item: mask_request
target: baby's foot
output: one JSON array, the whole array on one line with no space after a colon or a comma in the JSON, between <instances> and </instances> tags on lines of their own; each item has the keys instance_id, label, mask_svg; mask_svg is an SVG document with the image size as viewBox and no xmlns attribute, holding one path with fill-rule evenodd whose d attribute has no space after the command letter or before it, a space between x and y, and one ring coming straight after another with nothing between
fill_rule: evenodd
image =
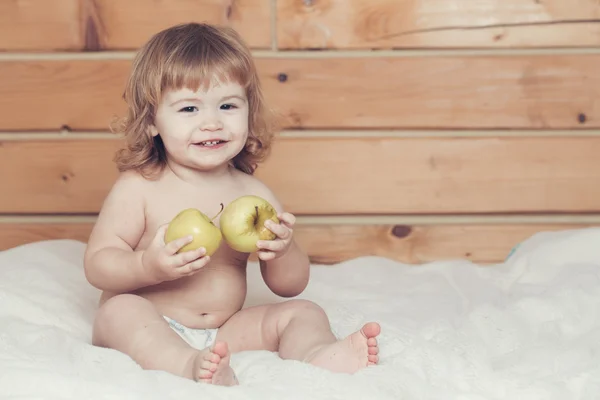
<instances>
[{"instance_id":1,"label":"baby's foot","mask_svg":"<svg viewBox=\"0 0 600 400\"><path fill-rule=\"evenodd\" d=\"M378 336L381 330L380 325L374 322L371 322L364 325L361 330L350 335L344 339L329 345L325 345L314 352L306 361L311 364L336 372L351 374L369 365L374 365L378 363L378 346L376 336Z\"/></svg>"},{"instance_id":2,"label":"baby's foot","mask_svg":"<svg viewBox=\"0 0 600 400\"><path fill-rule=\"evenodd\" d=\"M195 358L193 365L193 375L195 380L202 382L225 386L231 386L239 384L237 378L233 370L229 364L230 356L226 342L216 342L212 349L208 348L201 351Z\"/></svg>"}]
</instances>

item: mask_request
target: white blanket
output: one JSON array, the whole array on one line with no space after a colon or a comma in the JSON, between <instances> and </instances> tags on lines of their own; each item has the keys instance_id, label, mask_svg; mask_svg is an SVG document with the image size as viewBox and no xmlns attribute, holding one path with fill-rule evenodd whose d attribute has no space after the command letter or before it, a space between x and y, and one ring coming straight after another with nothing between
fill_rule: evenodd
<instances>
[{"instance_id":1,"label":"white blanket","mask_svg":"<svg viewBox=\"0 0 600 400\"><path fill-rule=\"evenodd\" d=\"M281 360L270 352L235 353L231 363L242 381L240 387L226 388L197 383L157 371L144 371L123 353L90 346L91 328L99 292L87 283L82 272L83 243L71 241L51 241L27 245L0 253L0 396L29 398L60 399L339 399L495 399L560 400L600 398L600 229L538 234L520 246L505 264L480 267L463 260L444 261L416 267L376 257L360 258L334 266L313 266L311 283L302 296L324 306L336 334L342 337L359 328L366 321L375 320L381 323L380 365L364 369L353 376L332 373L298 362ZM270 294L261 280L256 263L249 266L249 304L282 300Z\"/></svg>"}]
</instances>

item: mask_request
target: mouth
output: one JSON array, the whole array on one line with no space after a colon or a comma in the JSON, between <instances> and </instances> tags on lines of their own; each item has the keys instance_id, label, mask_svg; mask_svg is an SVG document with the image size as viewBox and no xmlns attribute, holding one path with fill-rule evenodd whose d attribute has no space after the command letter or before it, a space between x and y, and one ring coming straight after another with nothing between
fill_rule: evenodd
<instances>
[{"instance_id":1,"label":"mouth","mask_svg":"<svg viewBox=\"0 0 600 400\"><path fill-rule=\"evenodd\" d=\"M218 140L210 139L212 140L208 140L200 142L194 143L194 145L201 147L213 147L225 144L228 141L222 140Z\"/></svg>"}]
</instances>

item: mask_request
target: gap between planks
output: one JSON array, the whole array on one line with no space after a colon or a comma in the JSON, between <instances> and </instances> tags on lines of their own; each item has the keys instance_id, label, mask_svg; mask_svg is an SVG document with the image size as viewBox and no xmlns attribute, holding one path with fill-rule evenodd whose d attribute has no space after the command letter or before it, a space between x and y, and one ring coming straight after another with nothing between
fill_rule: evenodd
<instances>
[{"instance_id":1,"label":"gap between planks","mask_svg":"<svg viewBox=\"0 0 600 400\"><path fill-rule=\"evenodd\" d=\"M600 214L530 214L508 215L481 215L464 214L460 215L371 215L367 216L359 215L312 216L304 215L297 215L297 223L304 225L440 225L484 225L545 224L596 224L600 225ZM96 215L0 215L0 224L11 224L78 223L93 223L96 219Z\"/></svg>"},{"instance_id":2,"label":"gap between planks","mask_svg":"<svg viewBox=\"0 0 600 400\"><path fill-rule=\"evenodd\" d=\"M309 130L285 130L280 133L279 137L298 138L331 138L335 137L344 138L398 138L471 137L475 138L484 137L594 137L600 136L600 129L545 130L541 129L523 130L416 130L390 130L368 129L346 130L325 130L311 129ZM75 132L67 131L42 131L4 132L0 131L0 141L58 140L105 139L109 140L120 139L120 136L103 131L79 131Z\"/></svg>"},{"instance_id":3,"label":"gap between planks","mask_svg":"<svg viewBox=\"0 0 600 400\"><path fill-rule=\"evenodd\" d=\"M438 49L434 50L428 49L418 50L414 49L366 50L313 50L309 49L288 51L280 50L252 50L252 55L256 58L345 58L359 57L363 58L374 57L435 57L504 56L516 56L525 55L529 56L542 55L573 55L600 54L600 47L555 47L557 48L497 49ZM94 52L74 51L72 52L12 52L0 53L0 61L69 60L132 60L137 51L98 51Z\"/></svg>"}]
</instances>

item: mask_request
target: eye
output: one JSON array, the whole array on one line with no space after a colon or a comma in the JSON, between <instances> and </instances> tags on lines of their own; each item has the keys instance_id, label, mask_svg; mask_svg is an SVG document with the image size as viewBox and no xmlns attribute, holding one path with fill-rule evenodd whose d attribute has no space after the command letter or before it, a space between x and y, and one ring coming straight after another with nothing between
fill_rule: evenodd
<instances>
[{"instance_id":1,"label":"eye","mask_svg":"<svg viewBox=\"0 0 600 400\"><path fill-rule=\"evenodd\" d=\"M180 109L179 112L183 112L187 113L197 111L197 107L193 106L188 106Z\"/></svg>"},{"instance_id":2,"label":"eye","mask_svg":"<svg viewBox=\"0 0 600 400\"><path fill-rule=\"evenodd\" d=\"M223 104L221 107L221 109L225 110L229 110L237 108L238 107L234 104Z\"/></svg>"}]
</instances>

